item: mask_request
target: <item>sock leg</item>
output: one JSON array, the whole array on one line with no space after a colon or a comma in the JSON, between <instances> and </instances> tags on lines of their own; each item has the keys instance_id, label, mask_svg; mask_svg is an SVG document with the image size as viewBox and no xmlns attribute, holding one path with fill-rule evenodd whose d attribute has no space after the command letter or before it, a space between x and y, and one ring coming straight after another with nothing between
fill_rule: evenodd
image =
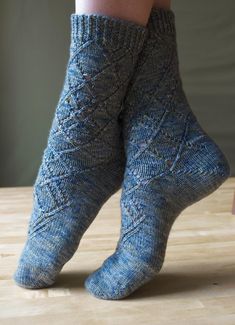
<instances>
[{"instance_id":1,"label":"sock leg","mask_svg":"<svg viewBox=\"0 0 235 325\"><path fill-rule=\"evenodd\" d=\"M122 224L121 235L115 253L104 262L102 266L87 279L85 284L87 289L98 298L109 299L120 299L126 297L142 285L152 279L160 270L164 261L168 238L172 225L183 209L211 193L219 187L229 175L229 166L224 156L218 147L201 128L188 103L183 90L179 72L174 21L174 16L171 11L153 10L149 24L149 37L143 49L136 73L131 83L131 87L126 100L126 107L123 114L123 130L127 160L121 201L122 215Z\"/></svg>"},{"instance_id":2,"label":"sock leg","mask_svg":"<svg viewBox=\"0 0 235 325\"><path fill-rule=\"evenodd\" d=\"M34 187L34 204L29 226L27 239L14 278L18 285L28 288L40 288L48 286L54 283L57 275L67 261L72 257L78 246L82 236L104 203L121 185L124 167L124 156L120 138L120 131L118 118L122 105L122 101L140 49L145 37L145 28L137 24L123 20L100 15L78 15L72 14L71 19L72 29L70 55L64 84L52 124L46 148L43 155L42 161Z\"/></svg>"}]
</instances>

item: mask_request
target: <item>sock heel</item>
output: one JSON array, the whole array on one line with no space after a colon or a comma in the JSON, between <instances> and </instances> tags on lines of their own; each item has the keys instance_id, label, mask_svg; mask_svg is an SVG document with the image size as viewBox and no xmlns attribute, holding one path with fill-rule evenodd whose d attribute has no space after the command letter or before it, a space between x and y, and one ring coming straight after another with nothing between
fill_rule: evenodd
<instances>
[{"instance_id":1,"label":"sock heel","mask_svg":"<svg viewBox=\"0 0 235 325\"><path fill-rule=\"evenodd\" d=\"M180 201L183 201L186 207L202 199L215 191L230 175L230 166L225 156L215 142L207 136L207 141L199 150L193 146L181 160L180 164L183 168L176 168L173 172L173 177L177 184L176 188L178 193L177 198L180 192Z\"/></svg>"}]
</instances>

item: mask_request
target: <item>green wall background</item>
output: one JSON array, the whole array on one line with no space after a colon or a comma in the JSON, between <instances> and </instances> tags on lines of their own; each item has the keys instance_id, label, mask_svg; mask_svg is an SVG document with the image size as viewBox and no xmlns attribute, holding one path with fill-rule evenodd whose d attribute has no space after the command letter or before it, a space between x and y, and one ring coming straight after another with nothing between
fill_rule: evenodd
<instances>
[{"instance_id":1,"label":"green wall background","mask_svg":"<svg viewBox=\"0 0 235 325\"><path fill-rule=\"evenodd\" d=\"M0 136L1 154L0 165L0 186L21 186L33 184L46 142L51 122L63 83L68 54L68 49L70 41L70 15L74 10L74 0L0 0L0 32L1 36L0 83ZM176 15L178 45L180 60L180 66L185 90L194 111L205 130L216 140L230 161L233 175L235 175L235 25L234 17L235 1L227 0L226 3L219 0L196 1L182 0L175 0L172 5Z\"/></svg>"}]
</instances>

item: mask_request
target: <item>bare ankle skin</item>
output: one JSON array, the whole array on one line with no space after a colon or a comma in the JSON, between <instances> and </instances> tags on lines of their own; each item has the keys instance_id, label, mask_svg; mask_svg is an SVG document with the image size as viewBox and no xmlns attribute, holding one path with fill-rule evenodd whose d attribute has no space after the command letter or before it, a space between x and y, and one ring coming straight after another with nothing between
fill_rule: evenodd
<instances>
[{"instance_id":1,"label":"bare ankle skin","mask_svg":"<svg viewBox=\"0 0 235 325\"><path fill-rule=\"evenodd\" d=\"M167 10L171 9L171 0L155 0L153 5L155 9L156 8L159 8Z\"/></svg>"},{"instance_id":2,"label":"bare ankle skin","mask_svg":"<svg viewBox=\"0 0 235 325\"><path fill-rule=\"evenodd\" d=\"M153 6L154 0L117 0L76 0L76 14L101 14L115 17L127 20L132 21L141 25L146 26L150 13L151 9Z\"/></svg>"}]
</instances>

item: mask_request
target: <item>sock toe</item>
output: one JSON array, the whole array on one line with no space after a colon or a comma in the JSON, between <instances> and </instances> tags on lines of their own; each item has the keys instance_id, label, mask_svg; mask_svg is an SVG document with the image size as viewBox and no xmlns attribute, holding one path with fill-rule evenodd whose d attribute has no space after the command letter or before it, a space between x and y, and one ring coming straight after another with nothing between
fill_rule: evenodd
<instances>
[{"instance_id":1,"label":"sock toe","mask_svg":"<svg viewBox=\"0 0 235 325\"><path fill-rule=\"evenodd\" d=\"M142 261L137 260L127 253L116 253L103 262L102 266L88 277L85 282L85 286L88 291L94 296L101 299L114 300L118 300L126 298L128 296L140 286L145 283L149 281L156 275L156 271Z\"/></svg>"},{"instance_id":2,"label":"sock toe","mask_svg":"<svg viewBox=\"0 0 235 325\"><path fill-rule=\"evenodd\" d=\"M107 300L112 299L112 295L107 291L109 291L104 279L102 279L102 277L98 269L97 271L91 274L85 281L85 286L88 292L97 298L101 299L105 299Z\"/></svg>"},{"instance_id":3,"label":"sock toe","mask_svg":"<svg viewBox=\"0 0 235 325\"><path fill-rule=\"evenodd\" d=\"M42 269L34 267L27 265L19 265L15 273L14 272L13 278L17 285L29 289L36 289L45 288L50 286L55 282L54 278L52 279L49 273L46 272Z\"/></svg>"}]
</instances>

